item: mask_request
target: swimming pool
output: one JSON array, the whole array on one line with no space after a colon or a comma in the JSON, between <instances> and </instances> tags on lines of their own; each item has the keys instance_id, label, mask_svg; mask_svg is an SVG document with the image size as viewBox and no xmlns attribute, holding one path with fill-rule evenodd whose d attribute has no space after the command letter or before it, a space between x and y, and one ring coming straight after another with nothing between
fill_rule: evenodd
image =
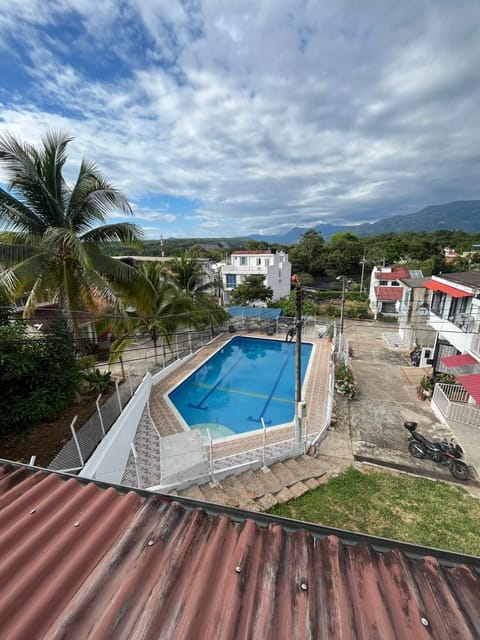
<instances>
[{"instance_id":1,"label":"swimming pool","mask_svg":"<svg viewBox=\"0 0 480 640\"><path fill-rule=\"evenodd\" d=\"M262 417L267 427L293 422L295 414L295 343L268 339L243 337L238 336L233 338L172 391L167 396L186 424L192 429L199 429L204 432L208 427L213 438L219 438L247 432L262 428ZM306 372L313 344L302 343L302 383Z\"/></svg>"}]
</instances>

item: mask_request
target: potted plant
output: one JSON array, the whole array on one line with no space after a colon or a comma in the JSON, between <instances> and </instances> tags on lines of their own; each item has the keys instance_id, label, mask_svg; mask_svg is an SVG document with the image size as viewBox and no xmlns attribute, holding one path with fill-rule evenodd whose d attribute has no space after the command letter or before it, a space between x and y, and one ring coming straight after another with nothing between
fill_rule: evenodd
<instances>
[{"instance_id":1,"label":"potted plant","mask_svg":"<svg viewBox=\"0 0 480 640\"><path fill-rule=\"evenodd\" d=\"M431 397L431 396L433 392L434 385L434 381L432 380L432 376L424 375L426 376L423 376L420 382L420 386L424 397Z\"/></svg>"}]
</instances>

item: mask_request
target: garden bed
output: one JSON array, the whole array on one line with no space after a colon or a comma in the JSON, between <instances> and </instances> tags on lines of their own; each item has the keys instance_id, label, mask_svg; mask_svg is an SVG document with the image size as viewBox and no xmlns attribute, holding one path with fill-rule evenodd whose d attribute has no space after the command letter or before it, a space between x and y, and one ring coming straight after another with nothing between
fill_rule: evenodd
<instances>
[{"instance_id":1,"label":"garden bed","mask_svg":"<svg viewBox=\"0 0 480 640\"><path fill-rule=\"evenodd\" d=\"M28 463L32 455L36 456L35 466L46 467L69 439L72 437L70 425L74 417L78 416L75 426L76 430L85 423L96 410L97 393L88 393L80 396L69 406L59 412L55 419L43 422L22 434L8 434L0 439L0 458L23 463ZM100 404L104 404L113 392L102 394Z\"/></svg>"}]
</instances>

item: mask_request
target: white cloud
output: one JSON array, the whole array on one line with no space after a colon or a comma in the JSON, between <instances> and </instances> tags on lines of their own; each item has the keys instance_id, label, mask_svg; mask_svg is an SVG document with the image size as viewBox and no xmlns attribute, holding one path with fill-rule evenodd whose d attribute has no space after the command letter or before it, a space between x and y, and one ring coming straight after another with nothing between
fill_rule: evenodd
<instances>
[{"instance_id":1,"label":"white cloud","mask_svg":"<svg viewBox=\"0 0 480 640\"><path fill-rule=\"evenodd\" d=\"M480 49L476 35L480 20L478 7L466 0L454 7L442 1L431 11L422 6L389 2L361 6L345 2L322 5L295 0L230 3L206 0L199 9L192 3L169 2L156 5L144 0L123 3L83 0L0 2L0 40L33 80L28 92L17 86L15 95L0 91L0 127L35 143L47 128L62 128L77 137L70 154L73 168L82 155L95 160L105 174L134 200L161 193L201 202L195 214L139 209L135 217L157 221L172 231L191 229L197 234L235 235L321 221L349 222L408 212L442 199L479 198L476 174L467 168L478 162L479 134L478 119ZM75 38L67 43L61 28L68 19L76 21ZM29 45L20 53L18 42Z\"/></svg>"}]
</instances>

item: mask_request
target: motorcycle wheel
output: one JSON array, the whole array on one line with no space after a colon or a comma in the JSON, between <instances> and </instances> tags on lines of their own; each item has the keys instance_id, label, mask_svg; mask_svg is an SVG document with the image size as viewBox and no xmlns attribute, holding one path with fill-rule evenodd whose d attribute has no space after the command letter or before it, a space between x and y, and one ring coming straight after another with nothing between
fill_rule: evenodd
<instances>
[{"instance_id":1,"label":"motorcycle wheel","mask_svg":"<svg viewBox=\"0 0 480 640\"><path fill-rule=\"evenodd\" d=\"M424 446L420 443L416 441L413 441L409 443L409 449L410 453L413 457L423 459L426 455L426 451Z\"/></svg>"},{"instance_id":2,"label":"motorcycle wheel","mask_svg":"<svg viewBox=\"0 0 480 640\"><path fill-rule=\"evenodd\" d=\"M461 461L455 460L450 464L449 469L451 473L456 479L464 481L469 479L469 473L467 465Z\"/></svg>"}]
</instances>

